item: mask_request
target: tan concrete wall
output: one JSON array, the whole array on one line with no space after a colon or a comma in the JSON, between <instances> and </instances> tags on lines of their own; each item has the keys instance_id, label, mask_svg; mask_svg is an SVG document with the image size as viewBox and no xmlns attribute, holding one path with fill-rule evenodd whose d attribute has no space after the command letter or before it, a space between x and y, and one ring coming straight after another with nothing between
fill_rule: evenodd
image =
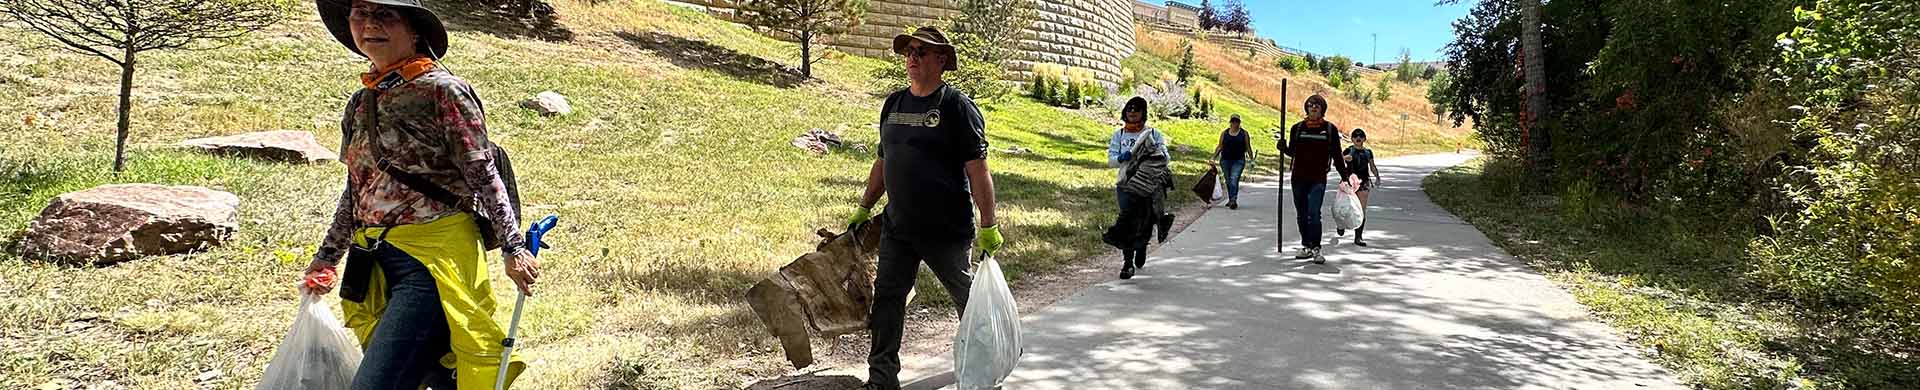
<instances>
[{"instance_id":1,"label":"tan concrete wall","mask_svg":"<svg viewBox=\"0 0 1920 390\"><path fill-rule=\"evenodd\" d=\"M1033 63L1053 63L1091 70L1097 79L1111 83L1120 80L1120 60L1134 53L1133 30L1133 0L1042 0L1035 2L1040 16L1028 30L1031 35L1021 43L1022 50L1010 66L1011 80L1026 80ZM847 34L827 40L828 45L852 54L873 57L891 57L891 38L913 26L932 24L941 19L956 16L955 6L951 0L872 0L863 25ZM734 20L737 0L667 0L676 3L702 7L721 19Z\"/></svg>"}]
</instances>

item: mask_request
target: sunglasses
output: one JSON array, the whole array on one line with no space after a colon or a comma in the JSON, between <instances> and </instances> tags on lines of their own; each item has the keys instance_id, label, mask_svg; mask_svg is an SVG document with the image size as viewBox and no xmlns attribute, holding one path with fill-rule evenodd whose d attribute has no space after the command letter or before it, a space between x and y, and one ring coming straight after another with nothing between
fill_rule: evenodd
<instances>
[{"instance_id":1,"label":"sunglasses","mask_svg":"<svg viewBox=\"0 0 1920 390\"><path fill-rule=\"evenodd\" d=\"M905 56L917 58L928 56L934 54L941 54L944 52L937 48L921 45L910 45L905 48L904 52Z\"/></svg>"},{"instance_id":2,"label":"sunglasses","mask_svg":"<svg viewBox=\"0 0 1920 390\"><path fill-rule=\"evenodd\" d=\"M391 8L376 6L357 6L350 9L349 21L366 22L370 22L383 24L399 22L404 19L402 14L397 10Z\"/></svg>"}]
</instances>

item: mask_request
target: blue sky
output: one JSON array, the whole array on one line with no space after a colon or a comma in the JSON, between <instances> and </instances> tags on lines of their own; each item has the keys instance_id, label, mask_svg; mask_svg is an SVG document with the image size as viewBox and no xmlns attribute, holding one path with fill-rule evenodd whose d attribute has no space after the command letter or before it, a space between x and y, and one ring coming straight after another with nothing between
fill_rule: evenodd
<instances>
[{"instance_id":1,"label":"blue sky","mask_svg":"<svg viewBox=\"0 0 1920 390\"><path fill-rule=\"evenodd\" d=\"M1467 13L1475 2L1470 0L1455 5L1435 6L1433 0L1243 0L1253 15L1255 31L1261 36L1273 39L1282 46L1298 48L1321 55L1343 54L1359 62L1373 64L1374 34L1378 33L1378 57L1382 63L1395 61L1402 47L1410 50L1413 61L1432 61L1445 59L1440 51L1453 37L1451 23ZM1200 0L1180 0L1186 4L1198 5ZM1214 0L1215 8L1225 2Z\"/></svg>"}]
</instances>

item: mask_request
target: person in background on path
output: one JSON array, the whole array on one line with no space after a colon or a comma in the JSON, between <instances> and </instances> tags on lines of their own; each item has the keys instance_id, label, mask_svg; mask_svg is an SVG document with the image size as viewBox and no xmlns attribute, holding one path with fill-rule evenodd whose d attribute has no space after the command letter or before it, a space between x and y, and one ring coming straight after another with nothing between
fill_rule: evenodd
<instances>
[{"instance_id":1,"label":"person in background on path","mask_svg":"<svg viewBox=\"0 0 1920 390\"><path fill-rule=\"evenodd\" d=\"M941 31L927 26L894 38L892 51L903 56L910 81L908 88L890 95L882 107L879 145L858 210L848 221L853 226L871 219L871 209L884 194L889 200L878 256L874 303L868 325L873 337L869 357L869 377L863 389L891 390L899 388L900 351L905 323L906 297L914 286L920 263L924 261L947 290L957 307L964 312L971 283L969 249L978 249L985 255L995 253L1004 243L996 223L994 188L986 160L989 145L984 134L984 119L970 97L944 83L942 73L959 68L953 47ZM972 210L979 209L977 230Z\"/></svg>"},{"instance_id":2,"label":"person in background on path","mask_svg":"<svg viewBox=\"0 0 1920 390\"><path fill-rule=\"evenodd\" d=\"M1230 126L1221 135L1213 155L1214 159L1209 161L1209 164L1217 167L1223 172L1228 199L1227 208L1237 210L1237 197L1240 187L1239 183L1245 167L1252 163L1255 157L1250 145L1250 136L1241 128L1241 117L1237 114L1233 114L1229 122Z\"/></svg>"},{"instance_id":3,"label":"person in background on path","mask_svg":"<svg viewBox=\"0 0 1920 390\"><path fill-rule=\"evenodd\" d=\"M1153 235L1155 225L1164 218L1166 190L1172 187L1170 183L1150 191L1151 197L1129 192L1126 188L1131 175L1140 172L1151 174L1159 173L1170 179L1171 175L1167 168L1170 155L1166 146L1168 141L1164 134L1146 124L1148 116L1146 99L1134 96L1122 109L1123 126L1116 130L1109 142L1109 166L1117 168L1116 200L1121 213L1115 225L1103 239L1123 251L1123 263L1119 278L1130 279L1137 268L1144 266L1147 248Z\"/></svg>"},{"instance_id":4,"label":"person in background on path","mask_svg":"<svg viewBox=\"0 0 1920 390\"><path fill-rule=\"evenodd\" d=\"M1280 145L1280 151L1295 160L1291 172L1292 192L1297 224L1302 238L1303 247L1295 259L1312 259L1315 264L1325 263L1325 258L1321 252L1322 218L1321 208L1327 187L1326 176L1330 168L1335 169L1344 183L1349 172L1345 159L1340 158L1340 132L1335 124L1324 119L1328 105L1322 96L1316 94L1309 97L1304 104L1307 119L1292 126L1287 137Z\"/></svg>"},{"instance_id":5,"label":"person in background on path","mask_svg":"<svg viewBox=\"0 0 1920 390\"><path fill-rule=\"evenodd\" d=\"M352 384L353 389L490 388L494 384L507 331L494 320L495 300L485 259L487 238L498 242L507 276L528 296L539 273L538 263L527 248L492 153L480 97L466 81L451 74L437 62L448 50L447 32L438 17L415 0L319 0L316 6L325 26L347 49L370 60L368 71L358 77L364 87L348 103L342 123L342 158L348 174L330 226L304 275L310 293L325 293L343 253L348 257L342 292L346 326L354 329L366 352ZM474 204L448 204L430 197L414 184L431 185ZM485 220L494 236L483 239L479 222ZM516 362L508 369L510 381L525 366ZM490 218L476 218L476 208Z\"/></svg>"},{"instance_id":6,"label":"person in background on path","mask_svg":"<svg viewBox=\"0 0 1920 390\"><path fill-rule=\"evenodd\" d=\"M1342 154L1342 158L1349 166L1353 168L1360 181L1356 196L1363 209L1369 204L1369 198L1370 190L1377 186L1382 177L1379 173L1373 153L1368 147L1367 136L1365 130L1356 128L1352 133L1353 145L1347 148ZM1370 218L1364 218L1360 226L1355 229L1354 244L1360 246L1367 246L1362 235ZM1337 229L1338 235L1344 236L1346 231ZM1363 213L1363 217L1369 214Z\"/></svg>"}]
</instances>

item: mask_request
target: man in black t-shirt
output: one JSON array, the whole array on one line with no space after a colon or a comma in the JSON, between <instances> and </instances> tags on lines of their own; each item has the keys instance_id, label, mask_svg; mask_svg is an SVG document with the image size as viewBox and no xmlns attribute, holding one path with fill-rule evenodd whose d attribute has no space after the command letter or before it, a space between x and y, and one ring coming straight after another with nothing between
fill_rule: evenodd
<instances>
[{"instance_id":1,"label":"man in black t-shirt","mask_svg":"<svg viewBox=\"0 0 1920 390\"><path fill-rule=\"evenodd\" d=\"M872 338L867 389L899 389L900 352L906 299L915 282L920 262L924 260L963 312L971 283L969 251L971 245L990 255L1004 243L995 222L993 185L985 160L988 148L981 114L970 98L941 81L943 72L958 69L953 48L938 29L922 27L911 34L896 36L893 45L894 52L903 55L910 80L909 88L889 95L882 109L878 158L872 166L861 202L849 224L865 223L882 194L888 197L875 283L875 298L869 322ZM972 209L977 208L980 213L976 231Z\"/></svg>"}]
</instances>

